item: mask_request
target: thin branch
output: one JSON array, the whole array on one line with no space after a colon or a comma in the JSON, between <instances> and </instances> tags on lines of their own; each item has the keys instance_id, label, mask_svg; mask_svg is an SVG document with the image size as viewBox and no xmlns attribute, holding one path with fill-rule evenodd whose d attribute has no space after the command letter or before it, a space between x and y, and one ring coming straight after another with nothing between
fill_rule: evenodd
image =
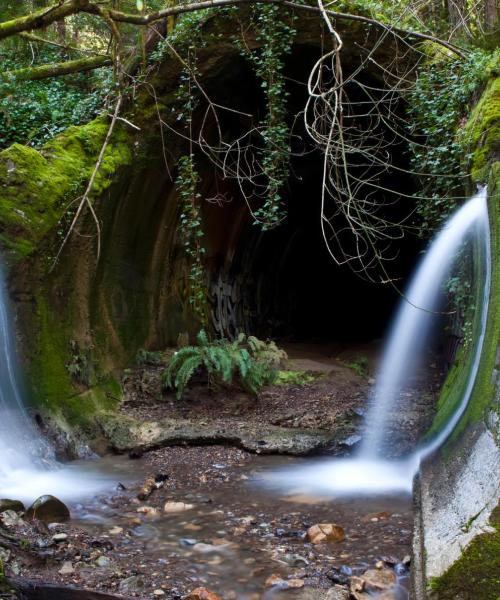
<instances>
[{"instance_id":1,"label":"thin branch","mask_svg":"<svg viewBox=\"0 0 500 600\"><path fill-rule=\"evenodd\" d=\"M103 160L107 147L109 144L114 128L119 116L120 109L124 97L120 94L118 98L109 128L105 139L102 146L96 163L86 189L80 200L79 204L70 226L58 251L51 268L53 270L63 250L66 245L85 206L89 208L97 229L97 238L98 242L97 255L97 262L100 256L100 225L96 214L90 200L90 195L97 175Z\"/></svg>"}]
</instances>

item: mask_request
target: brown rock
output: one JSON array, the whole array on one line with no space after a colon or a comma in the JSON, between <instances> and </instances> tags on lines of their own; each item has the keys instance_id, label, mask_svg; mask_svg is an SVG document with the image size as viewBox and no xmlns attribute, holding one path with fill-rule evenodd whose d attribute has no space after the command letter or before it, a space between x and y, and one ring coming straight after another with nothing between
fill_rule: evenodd
<instances>
[{"instance_id":1,"label":"brown rock","mask_svg":"<svg viewBox=\"0 0 500 600\"><path fill-rule=\"evenodd\" d=\"M379 570L375 569L368 570L361 576L365 583L365 589L370 592L380 592L385 591L395 586L397 582L396 574L392 570L384 569Z\"/></svg>"},{"instance_id":2,"label":"brown rock","mask_svg":"<svg viewBox=\"0 0 500 600\"><path fill-rule=\"evenodd\" d=\"M194 508L194 505L182 502L167 501L164 506L164 512L169 513L174 513L183 512L190 509Z\"/></svg>"},{"instance_id":3,"label":"brown rock","mask_svg":"<svg viewBox=\"0 0 500 600\"><path fill-rule=\"evenodd\" d=\"M40 496L26 511L26 519L37 519L46 523L66 521L70 519L70 514L69 510L65 504L55 497L50 495Z\"/></svg>"},{"instance_id":4,"label":"brown rock","mask_svg":"<svg viewBox=\"0 0 500 600\"><path fill-rule=\"evenodd\" d=\"M331 523L327 524L316 524L309 528L307 532L307 538L311 543L316 544L326 542L342 542L345 538L345 534L344 530L341 526Z\"/></svg>"},{"instance_id":5,"label":"brown rock","mask_svg":"<svg viewBox=\"0 0 500 600\"><path fill-rule=\"evenodd\" d=\"M282 577L280 575L276 574L272 574L266 579L265 584L266 587L272 587L276 585L283 585L284 581Z\"/></svg>"},{"instance_id":6,"label":"brown rock","mask_svg":"<svg viewBox=\"0 0 500 600\"><path fill-rule=\"evenodd\" d=\"M194 590L187 595L184 600L221 600L221 598L213 592L203 587L199 587Z\"/></svg>"},{"instance_id":7,"label":"brown rock","mask_svg":"<svg viewBox=\"0 0 500 600\"><path fill-rule=\"evenodd\" d=\"M386 511L382 512L370 513L361 518L361 521L366 523L371 522L376 522L386 520L390 518L391 517L391 513L390 513Z\"/></svg>"}]
</instances>

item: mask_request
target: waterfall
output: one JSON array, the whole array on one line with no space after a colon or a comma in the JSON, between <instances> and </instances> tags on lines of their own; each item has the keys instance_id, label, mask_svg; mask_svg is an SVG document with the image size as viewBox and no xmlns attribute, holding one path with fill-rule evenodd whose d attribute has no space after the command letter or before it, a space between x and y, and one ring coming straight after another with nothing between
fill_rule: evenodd
<instances>
[{"instance_id":1,"label":"waterfall","mask_svg":"<svg viewBox=\"0 0 500 600\"><path fill-rule=\"evenodd\" d=\"M380 493L411 490L413 478L422 460L438 449L452 433L466 409L473 390L479 366L486 330L491 278L491 251L486 188L483 188L451 216L431 243L419 266L401 303L386 343L367 418L367 433L358 455L351 458L317 461L313 464L267 474L265 484L274 487L295 487L297 482L311 493L341 494L346 493ZM384 459L384 450L388 441L388 415L394 408L404 386L414 373L424 352L426 351L444 283L463 243L470 233L474 233L484 256L483 294L480 309L479 329L472 352L472 361L465 388L457 409L442 430L429 442L420 446L407 458L396 460Z\"/></svg>"},{"instance_id":2,"label":"waterfall","mask_svg":"<svg viewBox=\"0 0 500 600\"><path fill-rule=\"evenodd\" d=\"M442 295L443 284L468 233L475 227L478 236L482 236L488 249L485 253L489 258L489 230L485 188L474 196L449 218L430 246L415 274L397 313L382 359L367 420L369 427L361 449L361 454L366 457L382 456L387 435L386 424L388 415L394 406L405 384L413 375L426 346L432 326L435 322L435 313L439 308L439 300ZM487 258L487 284L484 289L486 295L483 300L482 315L486 319L489 294L490 264ZM470 394L475 378L475 372L470 380L471 386ZM483 334L479 340L482 347Z\"/></svg>"},{"instance_id":3,"label":"waterfall","mask_svg":"<svg viewBox=\"0 0 500 600\"><path fill-rule=\"evenodd\" d=\"M48 441L43 437L30 417L25 407L23 387L15 347L5 274L0 263L0 457L0 497L18 499L29 503L42 494L53 494L65 500L79 499L111 487L112 480L109 475L93 471L90 466L78 465L62 466L56 462L54 449Z\"/></svg>"},{"instance_id":4,"label":"waterfall","mask_svg":"<svg viewBox=\"0 0 500 600\"><path fill-rule=\"evenodd\" d=\"M48 467L53 460L53 452L50 446L42 437L35 427L27 412L23 403L23 395L15 347L9 315L8 298L5 275L0 264L0 453L2 457L0 464L0 483L10 479L20 471L43 468L44 464Z\"/></svg>"}]
</instances>

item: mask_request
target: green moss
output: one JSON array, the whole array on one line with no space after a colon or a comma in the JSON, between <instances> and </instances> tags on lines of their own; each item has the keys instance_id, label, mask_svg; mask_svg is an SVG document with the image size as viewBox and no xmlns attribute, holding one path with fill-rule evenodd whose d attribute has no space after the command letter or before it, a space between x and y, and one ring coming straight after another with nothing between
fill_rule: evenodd
<instances>
[{"instance_id":1,"label":"green moss","mask_svg":"<svg viewBox=\"0 0 500 600\"><path fill-rule=\"evenodd\" d=\"M276 385L295 385L300 386L310 384L316 381L323 375L320 373L315 373L306 371L284 370L279 370L274 383Z\"/></svg>"},{"instance_id":2,"label":"green moss","mask_svg":"<svg viewBox=\"0 0 500 600\"><path fill-rule=\"evenodd\" d=\"M498 405L495 401L496 388L492 376L494 369L499 366L497 362L498 350L500 343L500 162L494 162L489 171L488 189L491 236L492 274L490 300L487 327L477 378L468 406L461 420L455 429L451 438L451 442L459 437L469 423L484 420L491 410L498 410ZM443 424L448 421L461 399L466 385L472 359L472 353L469 348L462 348L443 385L438 403L436 416L431 428L426 437L429 438L442 429ZM492 113L484 108L495 95L498 102L499 84L500 79L491 82L474 112L467 128L471 128L474 122L477 126L473 131L484 131L477 123L479 119L483 125L492 122ZM489 164L490 156L482 153L482 147L480 157L485 167ZM474 328L477 332L479 323L479 311L477 311ZM487 138L477 137L476 142L480 144ZM489 145L489 152L493 152L493 146ZM479 117L486 114L488 118ZM481 173L479 168L475 174ZM494 161L494 154L490 157Z\"/></svg>"},{"instance_id":3,"label":"green moss","mask_svg":"<svg viewBox=\"0 0 500 600\"><path fill-rule=\"evenodd\" d=\"M11 252L15 260L29 255L40 241L56 224L64 213L69 203L76 198L90 177L108 129L108 124L103 117L83 126L70 128L38 151L17 143L0 153L0 240ZM132 160L131 140L125 128L118 126L108 147L94 184L93 194L98 195L108 188L119 167L130 164Z\"/></svg>"},{"instance_id":4,"label":"green moss","mask_svg":"<svg viewBox=\"0 0 500 600\"><path fill-rule=\"evenodd\" d=\"M495 530L478 536L467 546L459 560L454 563L441 577L432 579L428 584L433 592L432 597L441 600L497 600L500 596L500 510L498 506L493 512L490 518L490 524Z\"/></svg>"},{"instance_id":5,"label":"green moss","mask_svg":"<svg viewBox=\"0 0 500 600\"><path fill-rule=\"evenodd\" d=\"M473 111L464 131L464 135L468 147L473 149L470 168L472 179L477 182L485 183L487 179L490 165L500 151L500 77L496 77L489 82L485 91Z\"/></svg>"}]
</instances>

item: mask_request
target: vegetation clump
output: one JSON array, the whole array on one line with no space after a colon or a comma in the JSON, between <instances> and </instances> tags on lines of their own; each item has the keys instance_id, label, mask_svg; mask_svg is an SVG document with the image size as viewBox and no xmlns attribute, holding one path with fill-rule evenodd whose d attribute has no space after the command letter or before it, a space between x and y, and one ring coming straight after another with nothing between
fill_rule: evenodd
<instances>
[{"instance_id":1,"label":"vegetation clump","mask_svg":"<svg viewBox=\"0 0 500 600\"><path fill-rule=\"evenodd\" d=\"M213 388L221 384L230 384L236 381L248 392L255 395L266 385L275 381L281 361L286 358L286 353L273 342L262 341L255 337L240 334L236 340L232 341L225 339L210 341L205 331L201 330L197 337L197 344L179 349L170 360L164 373L163 380L166 388L175 389L177 398L181 398L189 381L197 371L201 370L207 374L209 387Z\"/></svg>"},{"instance_id":2,"label":"vegetation clump","mask_svg":"<svg viewBox=\"0 0 500 600\"><path fill-rule=\"evenodd\" d=\"M476 537L467 547L460 558L440 577L430 581L430 587L433 592L433 596L442 600L455 600L459 598L463 600L492 600L500 597L500 512L499 506L493 512L490 518L491 530Z\"/></svg>"}]
</instances>

